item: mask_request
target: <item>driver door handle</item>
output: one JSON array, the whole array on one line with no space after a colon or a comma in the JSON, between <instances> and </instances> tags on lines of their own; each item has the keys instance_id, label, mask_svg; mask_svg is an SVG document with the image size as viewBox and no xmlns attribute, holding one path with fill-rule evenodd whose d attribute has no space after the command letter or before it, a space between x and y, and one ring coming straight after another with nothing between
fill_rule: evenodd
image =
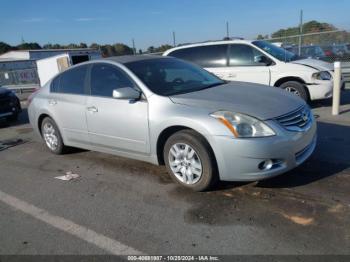
<instances>
[{"instance_id":1,"label":"driver door handle","mask_svg":"<svg viewBox=\"0 0 350 262\"><path fill-rule=\"evenodd\" d=\"M98 108L94 107L96 106L90 106L92 107L87 107L87 110L92 113L97 113L98 112Z\"/></svg>"}]
</instances>

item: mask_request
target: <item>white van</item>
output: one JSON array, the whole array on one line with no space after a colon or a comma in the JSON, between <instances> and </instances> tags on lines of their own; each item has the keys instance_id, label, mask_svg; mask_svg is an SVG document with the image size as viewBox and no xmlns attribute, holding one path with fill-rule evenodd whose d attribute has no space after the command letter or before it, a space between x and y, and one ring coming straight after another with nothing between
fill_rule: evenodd
<instances>
[{"instance_id":1,"label":"white van","mask_svg":"<svg viewBox=\"0 0 350 262\"><path fill-rule=\"evenodd\" d=\"M218 76L224 80L250 82L279 87L295 94L301 97L305 100L315 100L328 98L332 96L333 82L333 65L329 63L313 59L304 59L284 49L265 41L231 40L226 41L218 41L193 44L174 48L166 51L163 55L175 57L195 63Z\"/></svg>"}]
</instances>

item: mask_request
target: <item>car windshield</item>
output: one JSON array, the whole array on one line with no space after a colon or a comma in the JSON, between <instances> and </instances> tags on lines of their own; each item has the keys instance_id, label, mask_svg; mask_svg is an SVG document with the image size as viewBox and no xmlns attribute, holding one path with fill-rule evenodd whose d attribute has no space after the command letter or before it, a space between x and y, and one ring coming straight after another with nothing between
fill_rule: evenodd
<instances>
[{"instance_id":1,"label":"car windshield","mask_svg":"<svg viewBox=\"0 0 350 262\"><path fill-rule=\"evenodd\" d=\"M166 96L194 92L226 83L205 70L186 62L172 58L156 58L154 59L149 59L126 63L125 66L129 68L151 91L159 95Z\"/></svg>"},{"instance_id":2,"label":"car windshield","mask_svg":"<svg viewBox=\"0 0 350 262\"><path fill-rule=\"evenodd\" d=\"M299 56L283 48L277 46L268 42L264 41L254 41L253 44L263 50L277 59L281 61L288 62L298 60L302 58Z\"/></svg>"}]
</instances>

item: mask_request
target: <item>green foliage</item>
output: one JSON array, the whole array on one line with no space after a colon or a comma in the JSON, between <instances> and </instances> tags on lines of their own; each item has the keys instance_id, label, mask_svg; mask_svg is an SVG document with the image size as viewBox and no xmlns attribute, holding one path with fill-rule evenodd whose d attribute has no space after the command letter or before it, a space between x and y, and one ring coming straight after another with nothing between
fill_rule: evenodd
<instances>
[{"instance_id":1,"label":"green foliage","mask_svg":"<svg viewBox=\"0 0 350 262\"><path fill-rule=\"evenodd\" d=\"M29 50L38 49L42 49L42 47L37 43L23 43L19 45L16 48L16 49L21 50Z\"/></svg>"},{"instance_id":2,"label":"green foliage","mask_svg":"<svg viewBox=\"0 0 350 262\"><path fill-rule=\"evenodd\" d=\"M162 45L158 47L150 46L147 50L148 53L157 53L164 52L169 49L173 47L173 46L167 44L163 44L165 45Z\"/></svg>"},{"instance_id":3,"label":"green foliage","mask_svg":"<svg viewBox=\"0 0 350 262\"><path fill-rule=\"evenodd\" d=\"M328 31L337 30L337 28L331 24L327 23L322 23L314 20L303 24L302 29L302 33L304 34L311 33ZM273 38L278 37L283 37L297 35L301 32L298 31L300 30L299 26L295 27L291 27L286 29L281 29L271 34L272 39Z\"/></svg>"},{"instance_id":4,"label":"green foliage","mask_svg":"<svg viewBox=\"0 0 350 262\"><path fill-rule=\"evenodd\" d=\"M316 45L324 45L340 43L345 43L350 42L350 33L345 31L338 31L340 32L327 33L311 35L307 35L302 37L302 44L305 45L315 44ZM283 40L289 44L298 44L299 40L300 28L298 27L292 27L285 29L281 29L271 34L271 38L280 38L282 42ZM302 29L302 34L316 33L323 32L339 30L333 25L328 23L324 23L313 20L303 24ZM289 36L297 36L293 37L286 38Z\"/></svg>"},{"instance_id":5,"label":"green foliage","mask_svg":"<svg viewBox=\"0 0 350 262\"><path fill-rule=\"evenodd\" d=\"M0 42L0 54L5 53L12 50L12 47L9 45L3 42Z\"/></svg>"},{"instance_id":6,"label":"green foliage","mask_svg":"<svg viewBox=\"0 0 350 262\"><path fill-rule=\"evenodd\" d=\"M257 40L269 39L268 38L270 37L267 35L264 36L260 34L257 36Z\"/></svg>"}]
</instances>

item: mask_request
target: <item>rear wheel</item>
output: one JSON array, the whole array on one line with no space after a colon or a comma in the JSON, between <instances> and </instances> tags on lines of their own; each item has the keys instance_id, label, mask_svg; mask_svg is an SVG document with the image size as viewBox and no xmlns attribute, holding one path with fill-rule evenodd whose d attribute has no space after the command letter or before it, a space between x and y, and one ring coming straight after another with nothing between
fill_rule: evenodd
<instances>
[{"instance_id":1,"label":"rear wheel","mask_svg":"<svg viewBox=\"0 0 350 262\"><path fill-rule=\"evenodd\" d=\"M208 189L214 185L218 180L215 160L211 152L210 146L206 140L195 132L188 130L184 130L171 135L165 144L163 155L167 169L173 180L182 185L195 191L203 191Z\"/></svg>"},{"instance_id":2,"label":"rear wheel","mask_svg":"<svg viewBox=\"0 0 350 262\"><path fill-rule=\"evenodd\" d=\"M289 92L302 98L303 100L308 101L309 98L308 95L307 91L305 87L302 83L295 81L289 81L280 85L279 87Z\"/></svg>"},{"instance_id":3,"label":"rear wheel","mask_svg":"<svg viewBox=\"0 0 350 262\"><path fill-rule=\"evenodd\" d=\"M64 144L63 145L63 140L56 124L51 118L47 117L42 121L41 128L41 133L47 147L52 153L57 154L63 154L66 148Z\"/></svg>"}]
</instances>

